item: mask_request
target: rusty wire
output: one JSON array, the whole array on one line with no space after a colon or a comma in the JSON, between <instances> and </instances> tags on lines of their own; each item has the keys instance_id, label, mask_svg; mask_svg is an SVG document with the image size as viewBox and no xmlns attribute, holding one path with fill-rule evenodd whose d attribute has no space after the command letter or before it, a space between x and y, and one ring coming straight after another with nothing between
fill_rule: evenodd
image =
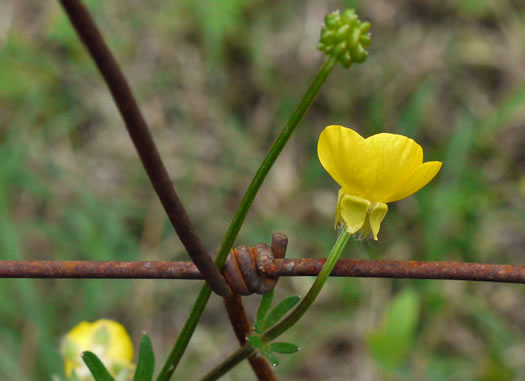
<instances>
[{"instance_id":1,"label":"rusty wire","mask_svg":"<svg viewBox=\"0 0 525 381\"><path fill-rule=\"evenodd\" d=\"M224 303L229 319L238 341L241 347L246 343L247 339L251 334L253 330L252 324L248 318L242 302L241 296L235 293L234 296L230 298L223 298ZM258 380L273 381L277 380L267 360L261 354L256 354L249 357L248 360Z\"/></svg>"},{"instance_id":2,"label":"rusty wire","mask_svg":"<svg viewBox=\"0 0 525 381\"><path fill-rule=\"evenodd\" d=\"M119 65L109 49L87 8L78 0L59 0L77 33L97 65L124 120L126 127L151 182L176 232L192 260L199 269L212 290L216 293L231 299L229 303L225 303L234 329L236 320L247 320L241 298L236 298L229 287L227 282L207 252L188 216L185 209L174 188L143 116L127 81ZM259 381L271 381L275 379L267 361L261 357L260 361L249 361ZM232 316L230 309L236 307L239 314Z\"/></svg>"},{"instance_id":3,"label":"rusty wire","mask_svg":"<svg viewBox=\"0 0 525 381\"><path fill-rule=\"evenodd\" d=\"M182 203L175 190L153 139L146 121L142 114L129 85L119 65L109 49L103 37L86 7L78 0L59 0L79 36L95 62L107 85L125 123L128 132L151 182L176 232L192 260L200 270L213 291L222 296L231 296L232 294L225 279L218 270L191 222Z\"/></svg>"},{"instance_id":4,"label":"rusty wire","mask_svg":"<svg viewBox=\"0 0 525 381\"><path fill-rule=\"evenodd\" d=\"M117 279L202 279L200 272L192 262L132 261L0 261L0 278L94 278ZM369 260L342 259L338 261L331 275L335 277L367 277L421 279L432 279L520 283L525 284L525 266L452 262L422 261ZM275 259L274 263L262 267L258 270L265 276L317 276L326 259L300 258L302 259Z\"/></svg>"},{"instance_id":5,"label":"rusty wire","mask_svg":"<svg viewBox=\"0 0 525 381\"><path fill-rule=\"evenodd\" d=\"M233 327L240 343L251 329L240 296L232 294L229 281L219 272L196 232L173 186L142 114L126 79L88 11L79 0L60 0L73 26L97 65L125 122L126 127L151 182L169 218L186 250L195 264L189 262L77 261L0 261L0 278L72 278L195 279L205 279L217 294L225 296L225 304ZM397 261L340 260L332 272L333 276L383 277L401 278L446 279L525 283L525 267L516 266L463 263ZM261 246L244 252L251 259L226 272L235 270L246 276L245 271L249 266L251 272L248 276L254 282L249 292L265 290L274 287L279 276L317 276L325 260L309 259L284 259L275 253L272 247L273 256L268 257L268 247ZM274 376L265 359L255 357L250 362L259 380L275 380Z\"/></svg>"}]
</instances>

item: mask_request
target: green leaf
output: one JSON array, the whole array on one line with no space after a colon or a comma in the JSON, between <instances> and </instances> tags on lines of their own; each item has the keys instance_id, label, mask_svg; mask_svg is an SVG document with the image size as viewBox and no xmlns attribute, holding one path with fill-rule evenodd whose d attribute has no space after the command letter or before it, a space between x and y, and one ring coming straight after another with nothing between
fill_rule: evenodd
<instances>
[{"instance_id":1,"label":"green leaf","mask_svg":"<svg viewBox=\"0 0 525 381\"><path fill-rule=\"evenodd\" d=\"M249 336L247 339L248 343L254 347L254 348L261 349L265 346L265 343L263 342L261 337L257 335L253 335L255 336Z\"/></svg>"},{"instance_id":2,"label":"green leaf","mask_svg":"<svg viewBox=\"0 0 525 381\"><path fill-rule=\"evenodd\" d=\"M272 365L273 366L275 367L279 365L279 361L278 359L272 352L268 351L261 351L261 354L269 360Z\"/></svg>"},{"instance_id":3,"label":"green leaf","mask_svg":"<svg viewBox=\"0 0 525 381\"><path fill-rule=\"evenodd\" d=\"M411 290L406 290L395 297L391 304L390 308L384 317L382 325L379 329L369 335L368 340L368 345L372 356L378 365L386 371L392 371L399 367L406 361L413 343L418 320L420 302L418 294Z\"/></svg>"},{"instance_id":4,"label":"green leaf","mask_svg":"<svg viewBox=\"0 0 525 381\"><path fill-rule=\"evenodd\" d=\"M274 296L274 291L272 290L262 296L261 302L258 309L256 317L256 322L260 322L264 320L272 304Z\"/></svg>"},{"instance_id":5,"label":"green leaf","mask_svg":"<svg viewBox=\"0 0 525 381\"><path fill-rule=\"evenodd\" d=\"M268 315L263 321L261 321L258 328L264 332L268 328L272 326L276 323L289 311L300 301L300 296L294 295L286 298L277 305Z\"/></svg>"},{"instance_id":6,"label":"green leaf","mask_svg":"<svg viewBox=\"0 0 525 381\"><path fill-rule=\"evenodd\" d=\"M299 346L295 344L286 342L275 342L270 344L267 348L268 351L284 354L290 354L295 353L299 351Z\"/></svg>"},{"instance_id":7,"label":"green leaf","mask_svg":"<svg viewBox=\"0 0 525 381\"><path fill-rule=\"evenodd\" d=\"M151 381L153 378L155 359L153 348L150 338L146 334L143 334L140 341L140 345L136 370L133 381Z\"/></svg>"},{"instance_id":8,"label":"green leaf","mask_svg":"<svg viewBox=\"0 0 525 381\"><path fill-rule=\"evenodd\" d=\"M96 381L115 381L113 377L112 377L98 357L92 352L87 351L82 353L82 358L84 362L91 372L95 380Z\"/></svg>"}]
</instances>

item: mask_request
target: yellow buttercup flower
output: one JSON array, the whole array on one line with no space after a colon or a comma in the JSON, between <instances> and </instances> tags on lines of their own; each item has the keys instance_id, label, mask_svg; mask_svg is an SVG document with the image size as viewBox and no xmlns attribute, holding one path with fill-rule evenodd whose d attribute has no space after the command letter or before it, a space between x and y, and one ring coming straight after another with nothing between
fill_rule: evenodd
<instances>
[{"instance_id":1,"label":"yellow buttercup flower","mask_svg":"<svg viewBox=\"0 0 525 381\"><path fill-rule=\"evenodd\" d=\"M376 241L380 226L388 210L387 203L397 201L412 195L426 185L440 170L442 163L435 161L423 163L423 151L420 145L410 138L401 135L386 133L377 134L365 139L351 129L334 125L326 127L319 138L318 147L318 156L323 167L341 187L338 198L335 221L337 227L343 224L350 235L360 231L364 237L371 233Z\"/></svg>"},{"instance_id":2,"label":"yellow buttercup flower","mask_svg":"<svg viewBox=\"0 0 525 381\"><path fill-rule=\"evenodd\" d=\"M82 360L81 353L86 351L90 351L97 355L112 375L120 380L126 380L131 378L133 367L133 344L128 334L123 326L119 323L111 320L102 319L92 323L83 321L66 334L62 341L61 350L65 365L65 374L67 378L71 378L75 372L77 378L81 381L93 380L90 372Z\"/></svg>"}]
</instances>

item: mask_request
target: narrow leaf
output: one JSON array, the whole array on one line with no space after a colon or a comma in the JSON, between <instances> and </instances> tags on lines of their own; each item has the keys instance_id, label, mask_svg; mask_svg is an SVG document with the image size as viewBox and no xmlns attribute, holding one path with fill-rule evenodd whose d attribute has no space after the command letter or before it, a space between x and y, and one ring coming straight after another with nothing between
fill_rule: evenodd
<instances>
[{"instance_id":1,"label":"narrow leaf","mask_svg":"<svg viewBox=\"0 0 525 381\"><path fill-rule=\"evenodd\" d=\"M420 297L414 290L405 290L394 298L388 310L383 318L382 325L368 336L367 342L372 357L378 365L386 371L393 371L403 364L407 360L415 338L416 333L420 307Z\"/></svg>"},{"instance_id":2,"label":"narrow leaf","mask_svg":"<svg viewBox=\"0 0 525 381\"><path fill-rule=\"evenodd\" d=\"M92 352L87 351L83 352L81 356L84 362L89 369L95 380L96 381L115 381L114 379L107 370L99 358Z\"/></svg>"},{"instance_id":3,"label":"narrow leaf","mask_svg":"<svg viewBox=\"0 0 525 381\"><path fill-rule=\"evenodd\" d=\"M150 338L145 333L141 337L137 364L136 371L134 376L133 381L151 381L153 378L155 359L153 348Z\"/></svg>"},{"instance_id":4,"label":"narrow leaf","mask_svg":"<svg viewBox=\"0 0 525 381\"><path fill-rule=\"evenodd\" d=\"M300 296L294 295L286 298L282 301L272 310L270 312L266 318L259 324L259 328L263 330L263 331L272 326L276 323L289 311L300 301Z\"/></svg>"},{"instance_id":5,"label":"narrow leaf","mask_svg":"<svg viewBox=\"0 0 525 381\"><path fill-rule=\"evenodd\" d=\"M256 333L259 334L263 334L264 332L264 323L263 325L264 320L262 321L260 321L256 320L254 328Z\"/></svg>"},{"instance_id":6,"label":"narrow leaf","mask_svg":"<svg viewBox=\"0 0 525 381\"><path fill-rule=\"evenodd\" d=\"M259 322L264 320L270 308L273 301L274 295L274 291L272 290L262 296L261 302L258 309L256 317L256 321Z\"/></svg>"},{"instance_id":7,"label":"narrow leaf","mask_svg":"<svg viewBox=\"0 0 525 381\"><path fill-rule=\"evenodd\" d=\"M268 346L267 350L273 352L284 354L290 354L295 353L299 351L299 346L295 344L286 342L274 342Z\"/></svg>"},{"instance_id":8,"label":"narrow leaf","mask_svg":"<svg viewBox=\"0 0 525 381\"><path fill-rule=\"evenodd\" d=\"M277 357L272 353L268 351L262 351L261 354L269 360L272 365L273 366L275 367L279 365L279 361Z\"/></svg>"}]
</instances>

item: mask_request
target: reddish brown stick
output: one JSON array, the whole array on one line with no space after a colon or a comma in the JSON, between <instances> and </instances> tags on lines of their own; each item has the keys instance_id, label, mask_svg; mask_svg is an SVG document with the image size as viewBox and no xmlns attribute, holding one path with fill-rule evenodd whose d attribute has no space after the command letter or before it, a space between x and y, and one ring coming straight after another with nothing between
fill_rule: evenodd
<instances>
[{"instance_id":1,"label":"reddish brown stick","mask_svg":"<svg viewBox=\"0 0 525 381\"><path fill-rule=\"evenodd\" d=\"M226 309L231 323L237 338L241 346L246 343L246 338L252 333L252 326L247 317L247 315L243 305L241 296L235 293L234 296L229 298L223 298ZM276 381L276 378L272 371L268 362L264 357L257 354L248 358L249 362L259 381Z\"/></svg>"},{"instance_id":2,"label":"reddish brown stick","mask_svg":"<svg viewBox=\"0 0 525 381\"><path fill-rule=\"evenodd\" d=\"M211 257L196 232L174 188L154 142L147 124L140 110L127 81L86 7L79 0L60 0L67 14L77 33L91 55L104 79L123 118L127 129L144 167L155 190L171 222L188 253L213 291L222 296L231 296L231 292L226 281L215 265Z\"/></svg>"}]
</instances>

